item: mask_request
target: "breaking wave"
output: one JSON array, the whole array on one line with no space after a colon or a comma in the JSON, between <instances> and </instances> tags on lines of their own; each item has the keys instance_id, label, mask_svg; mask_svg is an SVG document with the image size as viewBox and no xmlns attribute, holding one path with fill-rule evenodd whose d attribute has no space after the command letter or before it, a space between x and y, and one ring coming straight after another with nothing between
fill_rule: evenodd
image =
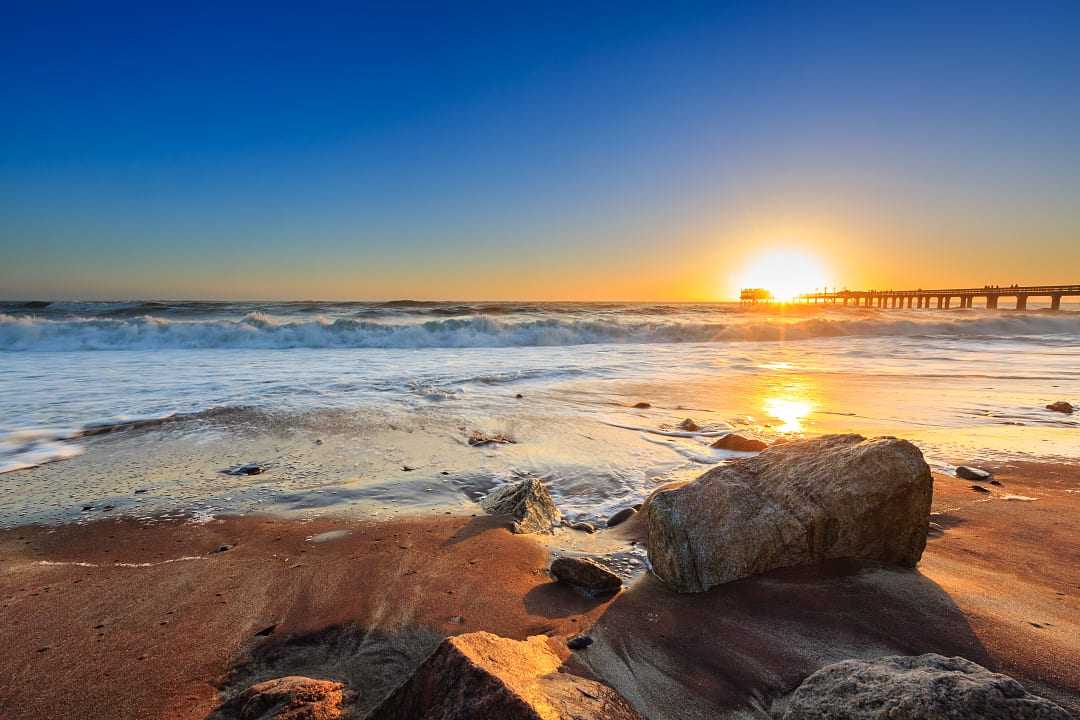
<instances>
[{"instance_id":1,"label":"breaking wave","mask_svg":"<svg viewBox=\"0 0 1080 720\"><path fill-rule=\"evenodd\" d=\"M62 320L0 314L0 351L54 351L243 348L257 349L300 348L446 348L585 345L590 344L693 343L732 341L783 341L850 336L950 336L970 339L1047 335L1080 337L1080 314L1024 314L992 313L916 319L879 314L853 317L767 318L750 315L723 315L724 322L700 322L659 319L652 321L559 318L509 320L480 316L398 324L347 318L276 318L259 312L234 319L184 320L148 316L69 319Z\"/></svg>"}]
</instances>

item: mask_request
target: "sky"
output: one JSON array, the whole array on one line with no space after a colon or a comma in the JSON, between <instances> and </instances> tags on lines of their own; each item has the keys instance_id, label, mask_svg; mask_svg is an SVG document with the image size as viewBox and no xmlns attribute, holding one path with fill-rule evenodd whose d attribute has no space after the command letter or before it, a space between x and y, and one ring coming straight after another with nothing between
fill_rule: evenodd
<instances>
[{"instance_id":1,"label":"sky","mask_svg":"<svg viewBox=\"0 0 1080 720\"><path fill-rule=\"evenodd\" d=\"M812 258L821 284L859 289L1080 282L1080 2L818 3L325 3L252 4L30 3L6 6L0 26L0 299L423 299L708 300L729 298L761 271L761 257Z\"/></svg>"}]
</instances>

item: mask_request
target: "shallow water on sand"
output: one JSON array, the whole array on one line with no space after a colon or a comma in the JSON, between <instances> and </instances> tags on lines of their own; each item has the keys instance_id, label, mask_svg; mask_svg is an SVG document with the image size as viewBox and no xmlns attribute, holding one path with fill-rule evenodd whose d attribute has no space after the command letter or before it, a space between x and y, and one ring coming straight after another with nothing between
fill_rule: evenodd
<instances>
[{"instance_id":1,"label":"shallow water on sand","mask_svg":"<svg viewBox=\"0 0 1080 720\"><path fill-rule=\"evenodd\" d=\"M839 432L898 435L916 441L936 466L988 457L1080 457L1080 415L1067 416L1043 409L1052 400L1080 400L1080 313L805 309L781 313L745 312L733 305L467 305L463 304L222 306L191 303L165 306L87 304L0 311L0 471L0 523L65 520L115 513L262 511L388 515L430 509L475 511L474 499L517 472L544 476L568 517L595 522L639 499L659 482L694 475L735 455L707 447L716 435L736 428L764 437ZM474 431L505 436L516 442L474 447L466 441ZM260 463L262 474L231 476L219 471L248 462ZM697 434L677 431L675 425L688 416L703 427Z\"/></svg>"}]
</instances>

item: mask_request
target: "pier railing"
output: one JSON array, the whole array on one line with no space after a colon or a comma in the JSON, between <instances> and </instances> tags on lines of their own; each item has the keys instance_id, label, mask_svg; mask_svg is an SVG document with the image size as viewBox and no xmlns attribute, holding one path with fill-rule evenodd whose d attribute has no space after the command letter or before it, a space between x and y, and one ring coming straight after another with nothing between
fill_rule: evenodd
<instances>
[{"instance_id":1,"label":"pier railing","mask_svg":"<svg viewBox=\"0 0 1080 720\"><path fill-rule=\"evenodd\" d=\"M794 301L804 303L829 303L868 307L921 309L933 307L950 308L955 298L960 308L971 308L975 299L983 298L988 309L997 309L1001 298L1015 298L1015 309L1026 310L1029 297L1046 297L1050 299L1051 310L1060 310L1062 297L1080 296L1080 284L1028 286L1013 285L1005 286L991 285L975 288L917 289L911 290L844 290L800 294ZM748 295L743 295L743 301L751 300Z\"/></svg>"}]
</instances>

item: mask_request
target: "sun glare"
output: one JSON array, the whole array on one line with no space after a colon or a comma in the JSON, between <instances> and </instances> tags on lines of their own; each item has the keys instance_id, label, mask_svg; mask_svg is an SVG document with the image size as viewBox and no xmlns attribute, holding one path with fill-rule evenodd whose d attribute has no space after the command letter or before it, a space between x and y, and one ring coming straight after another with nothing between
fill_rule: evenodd
<instances>
[{"instance_id":1,"label":"sun glare","mask_svg":"<svg viewBox=\"0 0 1080 720\"><path fill-rule=\"evenodd\" d=\"M816 258L804 252L788 250L776 250L756 257L742 273L740 283L741 288L762 288L769 291L775 300L788 301L801 294L825 287L828 282L827 275L823 266Z\"/></svg>"}]
</instances>

